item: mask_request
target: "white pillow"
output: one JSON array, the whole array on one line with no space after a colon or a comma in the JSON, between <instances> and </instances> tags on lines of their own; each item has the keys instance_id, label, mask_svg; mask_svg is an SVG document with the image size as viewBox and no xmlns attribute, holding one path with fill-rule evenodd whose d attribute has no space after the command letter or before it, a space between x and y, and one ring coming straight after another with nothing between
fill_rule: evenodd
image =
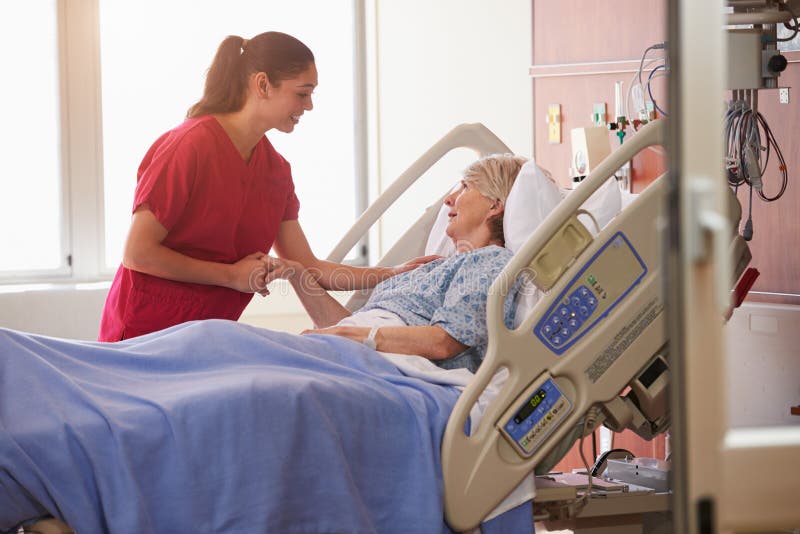
<instances>
[{"instance_id":1,"label":"white pillow","mask_svg":"<svg viewBox=\"0 0 800 534\"><path fill-rule=\"evenodd\" d=\"M622 192L621 195L621 204L623 209L625 208L638 197L638 193Z\"/></svg>"},{"instance_id":2,"label":"white pillow","mask_svg":"<svg viewBox=\"0 0 800 534\"><path fill-rule=\"evenodd\" d=\"M529 160L521 169L506 200L503 227L506 247L515 254L562 199L560 192L550 173L538 166L534 160Z\"/></svg>"},{"instance_id":3,"label":"white pillow","mask_svg":"<svg viewBox=\"0 0 800 534\"><path fill-rule=\"evenodd\" d=\"M503 226L506 248L516 253L544 220L570 190L566 191L563 196L549 172L539 167L532 159L523 165L506 200ZM592 214L601 230L621 210L622 202L620 190L614 178L610 178L607 182L591 195L581 207ZM426 255L436 254L443 256L449 256L455 253L455 246L446 234L449 208L443 204L438 214L427 240L425 251ZM526 283L518 299L514 324L515 329L524 320L541 297L543 293L531 283ZM580 217L592 233L596 233L597 229L589 217L582 215Z\"/></svg>"},{"instance_id":4,"label":"white pillow","mask_svg":"<svg viewBox=\"0 0 800 534\"><path fill-rule=\"evenodd\" d=\"M621 191L615 178L611 177L601 186L582 204L581 208L589 212L597 223L597 227L590 217L583 215L579 215L579 219L592 233L596 235L600 229L604 228L621 210L623 205ZM570 190L566 190L567 195Z\"/></svg>"}]
</instances>

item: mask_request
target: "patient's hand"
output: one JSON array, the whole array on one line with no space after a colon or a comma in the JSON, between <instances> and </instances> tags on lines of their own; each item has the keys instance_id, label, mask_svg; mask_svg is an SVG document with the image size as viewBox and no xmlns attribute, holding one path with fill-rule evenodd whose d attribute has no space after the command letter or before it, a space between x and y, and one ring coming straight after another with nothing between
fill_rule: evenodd
<instances>
[{"instance_id":1,"label":"patient's hand","mask_svg":"<svg viewBox=\"0 0 800 534\"><path fill-rule=\"evenodd\" d=\"M393 268L396 274L398 274L418 268L420 266L435 260L443 258L443 256L437 255L429 255L415 258Z\"/></svg>"},{"instance_id":2,"label":"patient's hand","mask_svg":"<svg viewBox=\"0 0 800 534\"><path fill-rule=\"evenodd\" d=\"M305 330L300 334L318 334L335 335L348 338L360 343L363 343L370 331L370 327L350 326L333 326L326 328Z\"/></svg>"}]
</instances>

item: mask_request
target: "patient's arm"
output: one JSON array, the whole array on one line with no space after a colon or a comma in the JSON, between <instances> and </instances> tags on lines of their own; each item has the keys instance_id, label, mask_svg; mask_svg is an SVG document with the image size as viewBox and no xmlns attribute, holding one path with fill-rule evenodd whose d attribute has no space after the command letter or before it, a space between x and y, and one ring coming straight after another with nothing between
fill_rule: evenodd
<instances>
[{"instance_id":1,"label":"patient's arm","mask_svg":"<svg viewBox=\"0 0 800 534\"><path fill-rule=\"evenodd\" d=\"M419 355L432 360L440 360L452 357L466 350L468 346L461 343L448 334L445 330L437 326L386 326L379 329L375 337L376 350L393 353ZM352 326L335 326L328 328L304 331L303 334L314 333L336 335L349 338L362 343L369 335L370 327Z\"/></svg>"},{"instance_id":2,"label":"patient's arm","mask_svg":"<svg viewBox=\"0 0 800 534\"><path fill-rule=\"evenodd\" d=\"M279 257L299 262L314 273L320 286L325 289L332 290L351 290L372 288L380 282L402 272L414 269L418 266L438 258L440 256L428 256L417 258L398 266L392 267L359 267L341 264L318 259L312 252L302 228L297 220L288 220L281 223L273 248ZM275 278L268 275L266 281L268 283Z\"/></svg>"},{"instance_id":3,"label":"patient's arm","mask_svg":"<svg viewBox=\"0 0 800 534\"><path fill-rule=\"evenodd\" d=\"M343 318L352 314L335 299L318 283L318 279L314 271L303 267L299 262L271 257L265 258L269 279L281 278L288 280L292 285L303 306L317 328L323 328L335 324Z\"/></svg>"}]
</instances>

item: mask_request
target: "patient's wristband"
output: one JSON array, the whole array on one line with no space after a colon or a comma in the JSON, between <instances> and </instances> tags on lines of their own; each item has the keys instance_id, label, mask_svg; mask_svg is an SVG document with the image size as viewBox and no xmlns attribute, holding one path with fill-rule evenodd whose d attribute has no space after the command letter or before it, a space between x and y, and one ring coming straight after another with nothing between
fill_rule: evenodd
<instances>
[{"instance_id":1,"label":"patient's wristband","mask_svg":"<svg viewBox=\"0 0 800 534\"><path fill-rule=\"evenodd\" d=\"M377 344L375 339L378 331L380 327L378 326L373 326L370 330L366 338L362 342L364 345L373 350L377 350Z\"/></svg>"}]
</instances>

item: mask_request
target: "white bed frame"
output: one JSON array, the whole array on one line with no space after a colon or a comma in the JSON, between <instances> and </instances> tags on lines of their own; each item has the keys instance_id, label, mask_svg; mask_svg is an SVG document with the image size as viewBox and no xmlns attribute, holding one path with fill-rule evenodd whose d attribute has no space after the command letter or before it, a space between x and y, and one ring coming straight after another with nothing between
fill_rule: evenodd
<instances>
[{"instance_id":1,"label":"white bed frame","mask_svg":"<svg viewBox=\"0 0 800 534\"><path fill-rule=\"evenodd\" d=\"M660 377L648 398L652 404L646 418L617 396L658 354L666 344L660 282L660 240L656 223L660 215L666 180L657 180L618 217L628 228L626 232L647 259L650 269L635 300L626 304L626 313L617 314L619 323L624 323L630 310L656 301L657 317L614 367L614 380L601 379L599 388L581 376L582 367L595 353L590 349L576 356L574 350L560 358L552 355L531 330L546 310L553 297L621 224L613 224L594 239L577 218L579 207L623 165L648 146L662 144L665 133L664 121L655 121L642 128L591 173L578 188L565 198L509 263L499 278L510 279L523 270L533 267L539 276L540 289L551 292L515 332L506 329L501 318L506 289L493 286L488 303L489 348L485 359L473 383L463 392L449 421L442 448L446 517L453 528L466 531L475 528L510 491L554 450L559 459L573 443L584 414L595 404L611 403L604 413L607 425L620 431L630 425L649 438L669 427L666 412L667 373ZM409 167L362 215L327 258L339 263L394 201L443 156L455 148L467 147L482 155L511 152L505 144L482 124L462 124L453 129ZM554 376L562 389L568 389L574 405L557 430L530 457L519 453L498 430L498 426L527 399L533 387ZM441 204L432 204L377 264L394 265L424 253L424 246ZM465 437L463 430L471 409L497 371L504 366L510 371L509 380L487 409L478 429ZM355 293L346 306L351 310L359 307L369 297L369 291ZM556 270L542 265L543 256L558 257ZM595 331L591 341L579 344L584 347L607 342ZM577 236L577 242L562 247L569 235ZM587 433L604 419L598 413ZM636 215L649 217L649 224L632 218Z\"/></svg>"},{"instance_id":2,"label":"white bed frame","mask_svg":"<svg viewBox=\"0 0 800 534\"><path fill-rule=\"evenodd\" d=\"M486 357L475 378L460 397L448 424L442 448L446 517L452 528L464 531L475 528L539 463L551 464L561 458L580 435L593 431L601 422L616 432L629 428L648 440L669 428L667 394L669 375L661 266L663 217L667 180L657 179L594 238L577 218L582 204L627 162L647 147L663 144L667 131L664 119L647 124L603 161L546 219L506 267L490 290L487 312L490 338ZM404 172L359 219L330 255L328 260L340 262L396 199L437 161L453 148L467 147L483 155L511 150L481 124L462 124L451 131ZM600 319L583 331L581 339L562 354L555 354L535 332L552 306L581 281L579 277L590 263L595 275L620 294L616 302L600 312ZM559 388L570 407L545 429L545 438L525 451L502 428L545 382ZM533 282L547 294L517 329L509 331L502 322L503 303L510 284L500 284L531 268L538 278ZM434 203L382 258L378 265L395 265L424 253L424 245L441 205ZM718 279L720 294L726 294L751 259L748 247L735 230L740 213L735 199L732 203L727 238L713 244L734 258L732 273ZM471 408L500 368L509 370L509 379L487 409L479 427L468 437L463 432ZM646 268L634 281L624 277L625 269L614 262L629 262L624 268L638 269L637 257ZM614 257L606 252L626 240L631 254ZM367 299L369 292L357 292L348 303L350 310L358 307ZM601 356L611 346L618 353L609 361ZM620 342L632 329L637 331L628 341ZM631 394L619 395L630 386Z\"/></svg>"},{"instance_id":3,"label":"white bed frame","mask_svg":"<svg viewBox=\"0 0 800 534\"><path fill-rule=\"evenodd\" d=\"M498 137L481 123L470 123L456 126L422 155L405 171L366 209L329 255L326 259L339 264L367 233L386 211L402 194L444 156L451 151L458 148L468 148L483 156L495 153L508 153L512 152ZM377 266L390 266L400 264L410 259L424 255L425 244L446 193L437 202L433 202L418 219L378 261ZM365 303L371 291L356 291L345 305L349 310L353 311ZM443 188L453 186L449 182Z\"/></svg>"}]
</instances>

